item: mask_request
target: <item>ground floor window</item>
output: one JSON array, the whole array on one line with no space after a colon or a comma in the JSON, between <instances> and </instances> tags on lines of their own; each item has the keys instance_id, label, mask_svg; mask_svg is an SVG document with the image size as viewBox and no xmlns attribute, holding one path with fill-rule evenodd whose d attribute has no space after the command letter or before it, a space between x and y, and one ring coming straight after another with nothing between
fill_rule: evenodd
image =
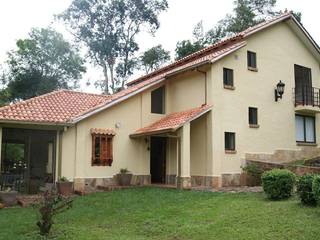
<instances>
[{"instance_id":1,"label":"ground floor window","mask_svg":"<svg viewBox=\"0 0 320 240\"><path fill-rule=\"evenodd\" d=\"M235 133L231 132L225 132L225 150L228 151L235 151Z\"/></svg>"},{"instance_id":2,"label":"ground floor window","mask_svg":"<svg viewBox=\"0 0 320 240\"><path fill-rule=\"evenodd\" d=\"M295 119L296 123L296 140L297 142L314 143L316 142L315 137L315 118L311 116L296 115Z\"/></svg>"},{"instance_id":3,"label":"ground floor window","mask_svg":"<svg viewBox=\"0 0 320 240\"><path fill-rule=\"evenodd\" d=\"M92 166L111 166L113 160L112 147L112 140L113 140L112 136L103 134L92 134Z\"/></svg>"}]
</instances>

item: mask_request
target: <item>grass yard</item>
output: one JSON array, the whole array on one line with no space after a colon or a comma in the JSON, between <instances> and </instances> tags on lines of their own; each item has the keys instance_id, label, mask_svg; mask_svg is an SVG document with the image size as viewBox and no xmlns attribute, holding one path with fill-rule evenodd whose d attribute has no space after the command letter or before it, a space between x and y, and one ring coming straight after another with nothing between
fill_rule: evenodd
<instances>
[{"instance_id":1,"label":"grass yard","mask_svg":"<svg viewBox=\"0 0 320 240\"><path fill-rule=\"evenodd\" d=\"M82 197L77 197L72 209L58 216L55 220L56 224L53 226L51 239L75 239L79 240L86 239L168 239L172 240L193 239L273 239L320 239L320 208L310 208L301 206L296 198L286 201L272 202L265 199L262 193L218 193L182 191L152 188L137 188L133 189L112 192L98 193ZM13 208L0 210L0 239L38 239L37 234L38 229L35 225L37 218L36 211L32 208Z\"/></svg>"}]
</instances>

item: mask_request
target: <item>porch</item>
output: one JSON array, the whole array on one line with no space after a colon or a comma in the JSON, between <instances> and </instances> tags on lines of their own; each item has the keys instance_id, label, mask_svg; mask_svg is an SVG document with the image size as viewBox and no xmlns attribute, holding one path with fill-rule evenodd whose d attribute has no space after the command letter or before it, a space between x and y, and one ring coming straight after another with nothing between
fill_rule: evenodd
<instances>
[{"instance_id":1,"label":"porch","mask_svg":"<svg viewBox=\"0 0 320 240\"><path fill-rule=\"evenodd\" d=\"M173 113L168 115L146 127L139 129L129 137L133 138L144 138L147 148L150 153L150 166L151 184L157 186L175 187L181 189L191 189L191 187L201 186L213 187L215 179L212 175L212 161L210 161L210 146L212 135L207 133L211 130L211 106L204 105L200 107L181 112Z\"/></svg>"},{"instance_id":2,"label":"porch","mask_svg":"<svg viewBox=\"0 0 320 240\"><path fill-rule=\"evenodd\" d=\"M49 187L53 185L56 179L57 173L56 161L57 157L57 130L17 128L9 127L0 128L1 149L0 174L0 190L12 189L25 194L34 194L39 192L42 187Z\"/></svg>"}]
</instances>

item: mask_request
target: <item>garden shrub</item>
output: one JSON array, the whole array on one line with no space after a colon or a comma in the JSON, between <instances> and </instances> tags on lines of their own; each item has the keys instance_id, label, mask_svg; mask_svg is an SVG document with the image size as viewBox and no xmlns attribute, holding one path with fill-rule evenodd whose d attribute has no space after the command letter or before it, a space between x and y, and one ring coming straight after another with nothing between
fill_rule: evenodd
<instances>
[{"instance_id":1,"label":"garden shrub","mask_svg":"<svg viewBox=\"0 0 320 240\"><path fill-rule=\"evenodd\" d=\"M308 205L313 206L317 204L317 200L312 188L313 183L315 176L316 175L310 174L306 174L300 177L299 178L297 184L297 192L299 197L301 201L304 205Z\"/></svg>"},{"instance_id":2,"label":"garden shrub","mask_svg":"<svg viewBox=\"0 0 320 240\"><path fill-rule=\"evenodd\" d=\"M320 175L315 175L313 181L312 186L312 190L313 194L317 201L318 203L320 199Z\"/></svg>"},{"instance_id":3,"label":"garden shrub","mask_svg":"<svg viewBox=\"0 0 320 240\"><path fill-rule=\"evenodd\" d=\"M262 179L262 183L263 189L266 194L270 199L275 200L285 199L289 198L292 194L295 183L296 177L296 175L292 172L288 170L284 169L275 169L268 171L264 172L261 178Z\"/></svg>"}]
</instances>

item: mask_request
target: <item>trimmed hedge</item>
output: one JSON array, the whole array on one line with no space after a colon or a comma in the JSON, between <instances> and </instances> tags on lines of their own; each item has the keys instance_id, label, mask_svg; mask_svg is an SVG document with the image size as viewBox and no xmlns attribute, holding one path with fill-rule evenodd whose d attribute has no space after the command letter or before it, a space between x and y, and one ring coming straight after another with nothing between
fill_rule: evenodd
<instances>
[{"instance_id":1,"label":"trimmed hedge","mask_svg":"<svg viewBox=\"0 0 320 240\"><path fill-rule=\"evenodd\" d=\"M284 169L275 169L268 171L264 172L261 178L262 179L262 183L263 189L269 199L276 200L286 199L290 197L291 197L295 183L296 179L296 175L292 172L288 170Z\"/></svg>"},{"instance_id":2,"label":"trimmed hedge","mask_svg":"<svg viewBox=\"0 0 320 240\"><path fill-rule=\"evenodd\" d=\"M315 206L317 204L317 200L316 196L313 192L313 182L315 178L315 175L311 174L306 174L300 177L299 178L297 184L297 192L302 204L311 206Z\"/></svg>"}]
</instances>

